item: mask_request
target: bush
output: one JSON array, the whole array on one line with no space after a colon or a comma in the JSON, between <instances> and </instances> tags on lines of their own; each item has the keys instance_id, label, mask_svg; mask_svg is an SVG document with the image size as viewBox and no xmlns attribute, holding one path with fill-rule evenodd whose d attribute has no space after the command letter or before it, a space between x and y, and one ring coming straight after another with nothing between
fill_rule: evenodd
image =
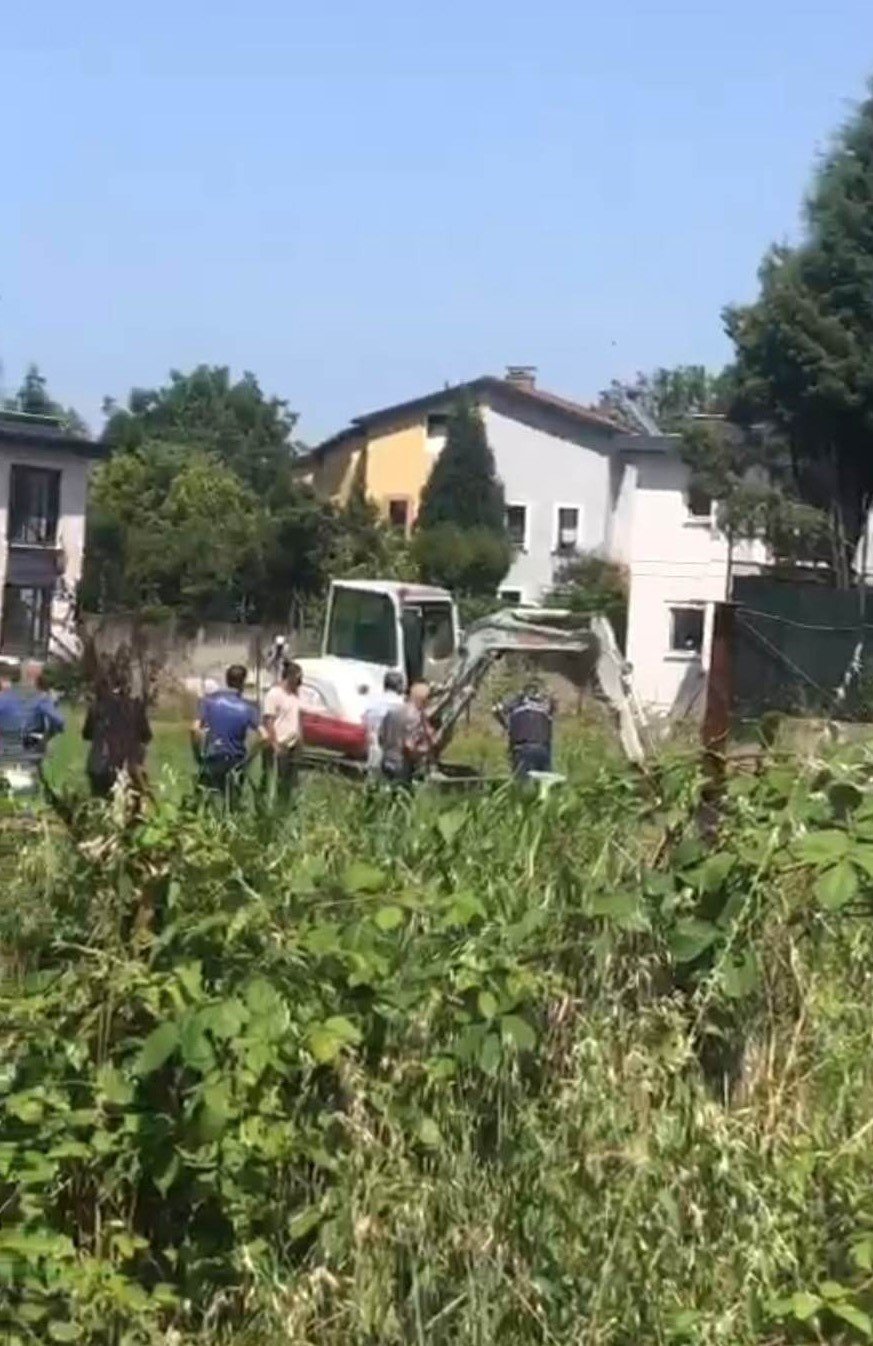
<instances>
[{"instance_id":1,"label":"bush","mask_svg":"<svg viewBox=\"0 0 873 1346\"><path fill-rule=\"evenodd\" d=\"M0 1042L0 1336L21 1343L371 1346L653 1342L745 1345L869 1336L873 1235L870 1014L873 932L868 919L873 895L871 759L856 752L808 774L781 765L729 783L718 840L699 839L700 783L694 765L662 763L646 777L581 754L571 786L544 801L506 790L459 805L423 794L402 801L317 781L289 818L240 817L227 823L162 802L140 827L114 823L100 810L74 817L70 836L21 848L0 889Z\"/></svg>"},{"instance_id":2,"label":"bush","mask_svg":"<svg viewBox=\"0 0 873 1346\"><path fill-rule=\"evenodd\" d=\"M463 530L454 524L445 523L416 533L412 543L413 554L424 582L443 585L460 595L494 595L510 564L511 551L506 538L482 526Z\"/></svg>"}]
</instances>

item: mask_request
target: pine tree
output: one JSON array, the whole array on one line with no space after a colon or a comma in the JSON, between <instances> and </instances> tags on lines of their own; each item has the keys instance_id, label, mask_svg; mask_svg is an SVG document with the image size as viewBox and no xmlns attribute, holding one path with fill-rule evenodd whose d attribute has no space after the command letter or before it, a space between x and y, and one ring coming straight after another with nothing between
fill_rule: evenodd
<instances>
[{"instance_id":1,"label":"pine tree","mask_svg":"<svg viewBox=\"0 0 873 1346\"><path fill-rule=\"evenodd\" d=\"M805 210L806 234L798 248L773 248L760 270L761 295L753 305L727 310L726 327L737 349L737 395L731 415L742 422L765 421L784 438L800 496L809 504L831 509L845 583L854 549L873 496L873 173L873 97L868 97L839 135L816 176Z\"/></svg>"},{"instance_id":2,"label":"pine tree","mask_svg":"<svg viewBox=\"0 0 873 1346\"><path fill-rule=\"evenodd\" d=\"M444 524L453 524L462 529L485 528L503 537L505 530L505 511L503 487L497 476L493 454L488 444L484 423L478 409L467 399L458 403L449 417L445 447L436 462L423 492L418 517L418 529L425 530Z\"/></svg>"}]
</instances>

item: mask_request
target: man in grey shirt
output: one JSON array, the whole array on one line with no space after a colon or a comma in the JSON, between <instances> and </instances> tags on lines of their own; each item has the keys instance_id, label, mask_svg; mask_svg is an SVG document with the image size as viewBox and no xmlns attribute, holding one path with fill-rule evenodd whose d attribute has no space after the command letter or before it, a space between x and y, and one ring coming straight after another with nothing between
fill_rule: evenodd
<instances>
[{"instance_id":1,"label":"man in grey shirt","mask_svg":"<svg viewBox=\"0 0 873 1346\"><path fill-rule=\"evenodd\" d=\"M418 767L426 758L432 747L433 735L425 715L425 707L430 691L428 683L419 682L412 684L405 699L395 706L390 707L382 720L379 732L379 742L382 752L382 773L387 780L406 784L410 783Z\"/></svg>"}]
</instances>

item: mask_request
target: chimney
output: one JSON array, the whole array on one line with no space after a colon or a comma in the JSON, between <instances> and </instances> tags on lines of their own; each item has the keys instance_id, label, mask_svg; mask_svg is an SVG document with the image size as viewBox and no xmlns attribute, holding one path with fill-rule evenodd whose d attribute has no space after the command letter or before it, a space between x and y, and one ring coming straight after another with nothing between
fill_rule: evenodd
<instances>
[{"instance_id":1,"label":"chimney","mask_svg":"<svg viewBox=\"0 0 873 1346\"><path fill-rule=\"evenodd\" d=\"M537 367L532 365L510 365L506 367L505 380L515 386L526 391L531 392L535 390L536 382Z\"/></svg>"}]
</instances>

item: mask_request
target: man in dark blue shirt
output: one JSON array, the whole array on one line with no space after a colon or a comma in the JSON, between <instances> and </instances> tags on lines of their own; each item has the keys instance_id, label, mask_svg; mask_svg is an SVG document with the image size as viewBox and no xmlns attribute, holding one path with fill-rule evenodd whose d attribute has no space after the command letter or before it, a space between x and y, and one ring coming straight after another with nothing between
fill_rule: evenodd
<instances>
[{"instance_id":1,"label":"man in dark blue shirt","mask_svg":"<svg viewBox=\"0 0 873 1346\"><path fill-rule=\"evenodd\" d=\"M37 763L42 760L48 740L64 730L64 721L42 681L37 667L32 685L23 691L19 686L20 670L16 667L8 667L0 676L0 760Z\"/></svg>"},{"instance_id":2,"label":"man in dark blue shirt","mask_svg":"<svg viewBox=\"0 0 873 1346\"><path fill-rule=\"evenodd\" d=\"M551 772L553 723L555 712L555 702L535 683L529 683L518 696L503 701L494 708L494 714L508 735L510 758L514 774L523 780L532 771Z\"/></svg>"},{"instance_id":3,"label":"man in dark blue shirt","mask_svg":"<svg viewBox=\"0 0 873 1346\"><path fill-rule=\"evenodd\" d=\"M234 807L239 801L247 757L247 736L259 729L260 719L258 708L242 696L248 672L242 665L231 665L226 672L226 688L203 698L200 704L192 735L199 766L199 783L208 790L224 794L229 805Z\"/></svg>"}]
</instances>

